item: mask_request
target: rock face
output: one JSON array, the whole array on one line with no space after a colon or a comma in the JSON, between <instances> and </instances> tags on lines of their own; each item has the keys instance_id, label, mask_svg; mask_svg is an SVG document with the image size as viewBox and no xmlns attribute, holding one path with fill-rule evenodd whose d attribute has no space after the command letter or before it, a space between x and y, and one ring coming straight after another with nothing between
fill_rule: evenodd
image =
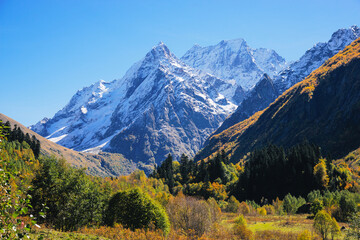
<instances>
[{"instance_id":1,"label":"rock face","mask_svg":"<svg viewBox=\"0 0 360 240\"><path fill-rule=\"evenodd\" d=\"M200 159L205 158L224 148L233 161L237 161L246 153L270 143L287 147L293 146L306 140L321 147L325 154L330 154L333 158L341 157L360 146L360 42L360 38L328 60L319 68L314 71L304 80L296 84L280 96L265 110L257 113L244 121L236 124L209 139L208 144L195 158Z\"/></svg>"},{"instance_id":2,"label":"rock face","mask_svg":"<svg viewBox=\"0 0 360 240\"><path fill-rule=\"evenodd\" d=\"M275 75L286 66L286 61L273 50L263 48L257 49L253 49L248 46L245 40L241 39L234 39L236 40L222 41L215 46L202 47L196 45L186 52L181 60L193 68L200 69L222 79L233 81L234 85L222 92L227 98L238 104L239 104L245 95L240 92L251 90L257 83L264 73L266 73L271 77Z\"/></svg>"},{"instance_id":3,"label":"rock face","mask_svg":"<svg viewBox=\"0 0 360 240\"><path fill-rule=\"evenodd\" d=\"M31 127L32 130L59 144L75 150L93 152L100 150L110 152L123 154L126 158L137 162L145 169L155 163L160 163L170 152L176 157L183 153L193 156L200 148L211 132L218 128L227 115L234 111L236 106L219 93L218 89L229 87L230 83L203 72L187 66L174 56L164 44L160 43L156 46L140 61L132 66L122 79L107 83L103 81L98 82L77 92L63 109L56 113L53 118L43 120Z\"/></svg>"},{"instance_id":4,"label":"rock face","mask_svg":"<svg viewBox=\"0 0 360 240\"><path fill-rule=\"evenodd\" d=\"M278 96L278 92L274 85L272 79L266 74L264 74L260 81L256 85L253 90L249 92L248 96L241 102L237 110L225 120L223 124L213 133L213 135L217 134L238 123L240 118L242 120L246 119L254 113L254 109L264 109Z\"/></svg>"},{"instance_id":5,"label":"rock face","mask_svg":"<svg viewBox=\"0 0 360 240\"><path fill-rule=\"evenodd\" d=\"M321 66L325 61L333 56L360 36L360 28L356 26L353 26L347 29L341 29L332 34L330 40L326 43L319 43L310 49L306 51L304 55L297 61L289 65L287 68L272 76L272 84L265 84L265 82L258 84L252 89L249 92L240 104L235 112L230 117L225 120L220 129L215 132L216 134L248 118L258 111L265 109L271 103L286 90L298 82L302 81L306 77L314 70ZM263 77L260 82L265 80Z\"/></svg>"}]
</instances>

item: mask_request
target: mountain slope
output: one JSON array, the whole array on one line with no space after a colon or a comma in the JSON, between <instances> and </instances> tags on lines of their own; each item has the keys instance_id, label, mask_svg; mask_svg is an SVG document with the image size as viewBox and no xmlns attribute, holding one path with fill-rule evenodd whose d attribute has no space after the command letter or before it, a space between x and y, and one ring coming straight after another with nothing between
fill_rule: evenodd
<instances>
[{"instance_id":1,"label":"mountain slope","mask_svg":"<svg viewBox=\"0 0 360 240\"><path fill-rule=\"evenodd\" d=\"M246 119L258 111L263 110L287 89L305 78L313 71L319 67L328 59L333 56L360 36L360 28L356 26L353 26L347 29L340 29L334 33L332 35L330 39L327 43L319 43L310 49L297 61L291 64L285 69L272 77L272 87L267 84L257 84L247 95L240 104L234 114L231 115L214 134L217 134L233 125Z\"/></svg>"},{"instance_id":2,"label":"mountain slope","mask_svg":"<svg viewBox=\"0 0 360 240\"><path fill-rule=\"evenodd\" d=\"M319 68L311 73L306 79L290 88L265 110L256 113L248 119L236 124L222 132L211 137L207 146L197 155L196 159L203 159L224 148L233 161L237 161L246 153L270 143L288 147L307 140L320 146L325 152L330 154L334 157L341 157L360 146L360 101L360 38L327 61Z\"/></svg>"},{"instance_id":3,"label":"mountain slope","mask_svg":"<svg viewBox=\"0 0 360 240\"><path fill-rule=\"evenodd\" d=\"M59 158L63 158L72 166L78 168L86 168L88 173L92 175L103 176L113 176L126 175L132 172L137 169L135 164L130 161L126 160L122 155L118 154L101 153L97 154L82 153L66 148L55 143L49 140L30 130L29 129L13 119L5 115L0 113L0 119L4 123L9 121L12 127L16 125L26 134L27 133L31 136L35 136L39 140L41 144L41 153L48 156L54 156Z\"/></svg>"},{"instance_id":4,"label":"mountain slope","mask_svg":"<svg viewBox=\"0 0 360 240\"><path fill-rule=\"evenodd\" d=\"M237 103L241 103L242 97L239 98L239 92L249 90L254 86L264 73L267 73L271 77L284 68L286 64L284 59L277 54L274 50L266 49L262 48L258 49L253 49L248 46L245 40L241 39L234 39L236 40L222 41L215 46L202 47L196 45L186 52L184 56L180 59L190 66L207 72L222 79L233 80L235 85L223 92L226 97Z\"/></svg>"},{"instance_id":5,"label":"mountain slope","mask_svg":"<svg viewBox=\"0 0 360 240\"><path fill-rule=\"evenodd\" d=\"M253 109L257 109L259 108L264 109L278 96L278 92L271 78L266 74L264 74L260 81L256 85L253 90L248 93L248 97L243 100L235 112L228 117L224 122L212 135L215 135L236 124L239 122L239 119L243 120L246 119L253 114Z\"/></svg>"},{"instance_id":6,"label":"mountain slope","mask_svg":"<svg viewBox=\"0 0 360 240\"><path fill-rule=\"evenodd\" d=\"M31 127L31 129L62 145L76 150L95 152L99 150L122 154L127 158L139 163L145 169L149 169L155 162L160 163L170 152L177 158L183 153L192 156L198 151L209 134L217 128L227 115L234 111L236 106L230 102L216 90L229 87L230 83L198 70L189 67L176 58L164 44L160 43L156 46L140 61L132 66L122 79L110 83L99 82L76 93L66 107L58 112L52 119L44 120Z\"/></svg>"}]
</instances>

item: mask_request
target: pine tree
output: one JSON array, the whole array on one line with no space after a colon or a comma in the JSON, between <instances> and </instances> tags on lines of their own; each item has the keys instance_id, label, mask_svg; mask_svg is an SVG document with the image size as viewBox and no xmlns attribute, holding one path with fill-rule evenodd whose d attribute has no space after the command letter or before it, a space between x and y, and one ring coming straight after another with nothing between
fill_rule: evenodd
<instances>
[{"instance_id":1,"label":"pine tree","mask_svg":"<svg viewBox=\"0 0 360 240\"><path fill-rule=\"evenodd\" d=\"M185 154L182 154L180 160L180 175L181 173L182 183L184 184L188 182L189 178L190 171L189 171L191 166L189 165L191 164L188 158Z\"/></svg>"}]
</instances>

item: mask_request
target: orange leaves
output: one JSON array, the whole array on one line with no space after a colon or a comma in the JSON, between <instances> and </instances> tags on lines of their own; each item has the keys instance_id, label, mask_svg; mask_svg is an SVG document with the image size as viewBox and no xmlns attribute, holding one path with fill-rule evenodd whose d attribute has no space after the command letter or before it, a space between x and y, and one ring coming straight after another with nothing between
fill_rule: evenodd
<instances>
[{"instance_id":1,"label":"orange leaves","mask_svg":"<svg viewBox=\"0 0 360 240\"><path fill-rule=\"evenodd\" d=\"M352 43L343 50L331 58L326 61L322 66L312 72L306 79L295 86L303 87L301 93L307 93L311 99L313 92L320 81L324 80L329 73L330 72L339 67L347 64L351 61L357 58L360 58L360 38Z\"/></svg>"}]
</instances>

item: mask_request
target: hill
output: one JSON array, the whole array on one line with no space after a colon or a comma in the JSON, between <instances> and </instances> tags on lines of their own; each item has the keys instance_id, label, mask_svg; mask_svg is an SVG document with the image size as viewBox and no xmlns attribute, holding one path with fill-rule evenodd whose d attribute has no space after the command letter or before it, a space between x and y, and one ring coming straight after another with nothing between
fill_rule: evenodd
<instances>
[{"instance_id":1,"label":"hill","mask_svg":"<svg viewBox=\"0 0 360 240\"><path fill-rule=\"evenodd\" d=\"M266 109L258 112L249 118L211 137L207 145L196 156L197 160L205 158L220 150L224 149L232 161L237 161L246 153L269 143L289 147L306 140L320 146L324 152L337 158L341 157L360 146L360 128L359 123L360 117L360 38L328 60L319 68L314 71L304 80L290 88L279 97Z\"/></svg>"},{"instance_id":2,"label":"hill","mask_svg":"<svg viewBox=\"0 0 360 240\"><path fill-rule=\"evenodd\" d=\"M51 156L55 156L59 158L64 158L72 166L78 168L86 168L88 173L92 175L105 176L117 176L131 173L136 169L136 165L130 161L126 159L120 154L104 153L94 154L78 152L64 147L57 144L47 139L32 131L23 125L11 118L5 115L0 113L0 119L4 123L9 121L12 127L16 125L26 134L27 133L31 136L35 136L39 140L41 144L41 153L45 155Z\"/></svg>"}]
</instances>

